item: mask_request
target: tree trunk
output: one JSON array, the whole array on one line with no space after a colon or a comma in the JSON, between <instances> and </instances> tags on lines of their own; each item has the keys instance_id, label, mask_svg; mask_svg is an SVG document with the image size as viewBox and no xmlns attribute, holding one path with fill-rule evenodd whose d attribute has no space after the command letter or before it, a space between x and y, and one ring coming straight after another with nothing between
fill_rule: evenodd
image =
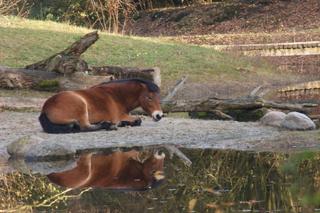
<instances>
[{"instance_id":1,"label":"tree trunk","mask_svg":"<svg viewBox=\"0 0 320 213\"><path fill-rule=\"evenodd\" d=\"M93 66L89 69L88 65L84 60L80 59L81 54L87 50L90 46L96 42L99 37L96 31L87 34L74 43L69 47L62 51L48 58L20 69L5 67L0 67L0 88L19 89L30 89L51 90L64 90L81 89L114 79L137 78L147 79L153 81L160 87L161 83L160 68L155 68L147 69L110 66L97 67ZM88 76L85 71L92 71Z\"/></svg>"},{"instance_id":2,"label":"tree trunk","mask_svg":"<svg viewBox=\"0 0 320 213\"><path fill-rule=\"evenodd\" d=\"M79 72L74 74L70 76L65 76L55 72L49 72L37 70L31 70L20 68L12 68L0 66L0 87L8 89L32 89L49 91L68 90L83 89L107 81L111 80L111 76L94 76L88 75L84 73Z\"/></svg>"},{"instance_id":3,"label":"tree trunk","mask_svg":"<svg viewBox=\"0 0 320 213\"><path fill-rule=\"evenodd\" d=\"M162 108L164 112L212 112L218 116L221 112L221 118L227 119L229 115L225 112L231 111L242 110L249 110L247 111L265 108L271 109L270 108L282 110L295 111L306 113L308 113L312 107L316 107L318 104L298 104L276 103L271 101L267 101L257 96L249 96L240 98L232 99L224 99L212 98L205 100L194 100L186 101L182 100L176 101L168 101L162 102Z\"/></svg>"},{"instance_id":4,"label":"tree trunk","mask_svg":"<svg viewBox=\"0 0 320 213\"><path fill-rule=\"evenodd\" d=\"M89 47L97 41L99 37L97 31L86 34L79 40L75 42L69 47L59 53L55 54L48 58L25 67L26 69L39 70L52 71L64 74L71 74L75 72L83 72L87 70L88 66L86 62L80 58L81 54L86 51Z\"/></svg>"},{"instance_id":5,"label":"tree trunk","mask_svg":"<svg viewBox=\"0 0 320 213\"><path fill-rule=\"evenodd\" d=\"M58 73L52 72L48 72L37 70L31 70L20 68L11 68L3 66L0 66L0 86L1 88L14 89L25 89L36 88L36 86L40 84L40 82L48 80L54 80L58 79L60 75Z\"/></svg>"}]
</instances>

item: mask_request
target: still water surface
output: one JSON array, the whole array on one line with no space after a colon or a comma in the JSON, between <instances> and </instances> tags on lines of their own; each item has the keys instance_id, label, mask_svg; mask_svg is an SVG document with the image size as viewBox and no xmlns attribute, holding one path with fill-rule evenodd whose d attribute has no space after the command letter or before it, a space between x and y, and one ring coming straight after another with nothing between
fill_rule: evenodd
<instances>
[{"instance_id":1,"label":"still water surface","mask_svg":"<svg viewBox=\"0 0 320 213\"><path fill-rule=\"evenodd\" d=\"M162 148L153 149L143 148L121 151L100 151L81 153L74 160L53 162L34 162L22 163L16 160L10 160L8 164L1 166L4 168L9 165L10 169L2 172L0 182L0 207L3 212L16 211L42 211L57 210L73 212L312 212L317 211L320 206L320 154L316 152L286 153L236 151L232 150L216 150L186 149L180 149L192 162L191 166L186 165L185 161L176 156L170 157L168 151ZM28 171L31 167L32 171Z\"/></svg>"}]
</instances>

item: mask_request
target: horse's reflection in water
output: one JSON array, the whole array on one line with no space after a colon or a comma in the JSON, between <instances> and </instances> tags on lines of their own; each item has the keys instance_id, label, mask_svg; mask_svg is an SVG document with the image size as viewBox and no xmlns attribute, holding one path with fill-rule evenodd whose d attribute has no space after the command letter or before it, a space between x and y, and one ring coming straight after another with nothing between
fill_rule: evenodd
<instances>
[{"instance_id":1,"label":"horse's reflection in water","mask_svg":"<svg viewBox=\"0 0 320 213\"><path fill-rule=\"evenodd\" d=\"M77 162L77 166L70 170L58 173L52 173L47 176L52 182L61 186L74 188L91 187L101 187L118 190L130 190L137 191L150 189L160 184L164 180L163 169L165 154L156 152L155 154L149 153L143 158L142 154L134 150L125 152L117 151L109 155L95 154L90 153L81 156Z\"/></svg>"}]
</instances>

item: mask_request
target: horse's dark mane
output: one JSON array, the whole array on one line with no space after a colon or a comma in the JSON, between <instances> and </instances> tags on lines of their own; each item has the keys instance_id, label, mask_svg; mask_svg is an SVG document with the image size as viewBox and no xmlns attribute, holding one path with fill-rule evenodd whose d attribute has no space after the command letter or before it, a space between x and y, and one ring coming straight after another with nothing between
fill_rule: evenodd
<instances>
[{"instance_id":1,"label":"horse's dark mane","mask_svg":"<svg viewBox=\"0 0 320 213\"><path fill-rule=\"evenodd\" d=\"M142 79L136 78L132 78L134 79L126 79L114 80L106 82L100 83L102 84L117 83L134 82L141 83L145 84L150 92L158 92L156 93L160 92L160 90L158 86L154 83L150 81Z\"/></svg>"}]
</instances>

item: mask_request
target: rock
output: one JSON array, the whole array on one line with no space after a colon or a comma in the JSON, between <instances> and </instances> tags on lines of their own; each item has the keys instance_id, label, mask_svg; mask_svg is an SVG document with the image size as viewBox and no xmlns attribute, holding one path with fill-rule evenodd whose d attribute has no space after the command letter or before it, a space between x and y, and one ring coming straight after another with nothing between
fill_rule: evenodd
<instances>
[{"instance_id":1,"label":"rock","mask_svg":"<svg viewBox=\"0 0 320 213\"><path fill-rule=\"evenodd\" d=\"M77 150L77 153L84 150L89 150L105 149L119 147L125 147L144 146L164 144L174 145L185 148L220 149L254 150L263 151L273 150L275 146L277 151L281 150L286 151L296 148L288 148L288 144L301 144L305 141L308 141L307 147L318 146L318 131L299 133L284 131L274 127L264 126L257 122L245 122L227 121L205 120L165 117L159 122L155 122L150 118L145 118L140 127L124 128L120 128L116 131L98 131L87 133L65 134L48 134L44 132L39 124L38 119L39 113L31 112L26 113L5 111L0 113L0 150L5 148L12 142L29 135L37 136L43 139L39 145L44 146L64 145L69 150ZM300 138L296 137L298 133ZM153 134L145 134L149 132Z\"/></svg>"},{"instance_id":2,"label":"rock","mask_svg":"<svg viewBox=\"0 0 320 213\"><path fill-rule=\"evenodd\" d=\"M27 163L26 165L25 159L21 158L10 158L8 162L8 165L15 170L19 171L20 172L26 174L30 174L31 172L29 167L28 169Z\"/></svg>"},{"instance_id":3,"label":"rock","mask_svg":"<svg viewBox=\"0 0 320 213\"><path fill-rule=\"evenodd\" d=\"M7 152L14 158L24 158L28 160L55 160L66 159L74 156L77 151L63 144L45 143L44 139L36 136L26 136L28 137L23 137L12 143L7 146Z\"/></svg>"},{"instance_id":4,"label":"rock","mask_svg":"<svg viewBox=\"0 0 320 213\"><path fill-rule=\"evenodd\" d=\"M29 174L31 173L33 174L38 173L42 175L46 175L55 172L61 172L72 169L76 166L76 162L75 159L64 160L48 161L27 161L26 159L22 158L13 158L15 159L10 159L8 163L10 167L25 174Z\"/></svg>"},{"instance_id":5,"label":"rock","mask_svg":"<svg viewBox=\"0 0 320 213\"><path fill-rule=\"evenodd\" d=\"M59 160L69 159L75 156L76 150L73 149L66 145L60 144L47 143L43 143L36 146L34 146L25 153L25 157L29 160L49 160L47 161L54 160L54 161Z\"/></svg>"},{"instance_id":6,"label":"rock","mask_svg":"<svg viewBox=\"0 0 320 213\"><path fill-rule=\"evenodd\" d=\"M42 175L47 175L51 173L63 172L64 171L70 170L76 167L76 163L75 159L71 159L67 160L62 160L52 161L48 161L26 162L27 167L33 172L31 173L39 173Z\"/></svg>"},{"instance_id":7,"label":"rock","mask_svg":"<svg viewBox=\"0 0 320 213\"><path fill-rule=\"evenodd\" d=\"M280 111L271 111L267 113L260 119L260 122L265 125L277 127L281 127L281 123L282 123L286 115L286 114Z\"/></svg>"},{"instance_id":8,"label":"rock","mask_svg":"<svg viewBox=\"0 0 320 213\"><path fill-rule=\"evenodd\" d=\"M11 156L18 157L24 157L31 147L36 147L36 145L40 144L43 139L39 137L35 136L25 136L13 142L7 146L7 151Z\"/></svg>"},{"instance_id":9,"label":"rock","mask_svg":"<svg viewBox=\"0 0 320 213\"><path fill-rule=\"evenodd\" d=\"M291 112L287 114L284 119L281 123L281 127L291 130L312 130L316 128L316 126L314 122L307 116L304 114L297 112Z\"/></svg>"}]
</instances>

